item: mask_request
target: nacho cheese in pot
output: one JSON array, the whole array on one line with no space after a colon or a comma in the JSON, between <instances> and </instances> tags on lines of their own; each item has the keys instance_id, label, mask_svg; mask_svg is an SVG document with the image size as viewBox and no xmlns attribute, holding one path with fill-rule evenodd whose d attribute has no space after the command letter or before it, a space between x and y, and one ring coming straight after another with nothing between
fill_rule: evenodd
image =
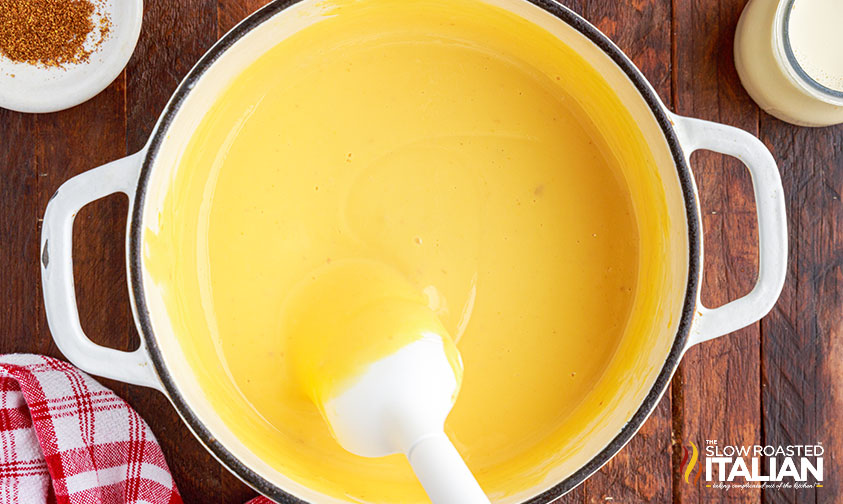
<instances>
[{"instance_id":1,"label":"nacho cheese in pot","mask_svg":"<svg viewBox=\"0 0 843 504\"><path fill-rule=\"evenodd\" d=\"M423 503L427 498L402 455L366 460L342 449L293 375L296 364L285 305L297 287L331 264L351 265L350 278L366 278L366 271L354 272L355 264L380 264L401 275L455 341L464 363L463 384L445 429L487 493L499 499L543 482L551 467L565 467L611 402L617 381L635 379L622 373L649 324L650 292L641 277L661 255L643 245L663 229L635 218L642 207L655 215L665 206L663 191L645 186L655 170L653 159L632 118L601 77L570 48L539 27L495 7L472 0L365 0L326 2L324 19L282 41L230 82L187 144L166 201L160 228L146 233L146 264L170 301L167 306L188 359L220 361L224 373L199 375L200 386L235 434L267 463L294 480L336 498L359 502Z\"/></svg>"}]
</instances>

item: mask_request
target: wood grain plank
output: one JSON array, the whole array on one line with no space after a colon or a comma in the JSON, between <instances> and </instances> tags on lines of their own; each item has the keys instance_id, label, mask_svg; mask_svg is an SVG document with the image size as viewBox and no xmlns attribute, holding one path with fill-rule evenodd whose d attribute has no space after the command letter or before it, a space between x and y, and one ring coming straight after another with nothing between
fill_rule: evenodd
<instances>
[{"instance_id":1,"label":"wood grain plank","mask_svg":"<svg viewBox=\"0 0 843 504\"><path fill-rule=\"evenodd\" d=\"M220 37L243 19L271 1L269 0L218 0L218 34Z\"/></svg>"},{"instance_id":2,"label":"wood grain plank","mask_svg":"<svg viewBox=\"0 0 843 504\"><path fill-rule=\"evenodd\" d=\"M181 0L177 2L157 1L145 2L144 23L139 44L127 68L127 150L132 153L142 148L164 106L185 74L217 39L217 4L215 0ZM218 463L201 445L182 422L164 396L156 391L134 387L129 391L129 402L147 419L159 440L176 482L186 503L215 501L237 503L245 501L253 493Z\"/></svg>"},{"instance_id":3,"label":"wood grain plank","mask_svg":"<svg viewBox=\"0 0 843 504\"><path fill-rule=\"evenodd\" d=\"M707 439L716 439L721 444L749 445L760 441L759 324L688 350L673 385L675 439L680 443L703 446ZM738 126L753 133L757 131L758 111L740 85L733 63L732 46L735 26L744 4L743 0L702 0L695 2L674 2L675 49L674 54L674 103L678 113ZM693 155L691 164L699 187L704 230L705 270L703 285L703 301L706 306L718 306L750 291L757 274L757 236L754 203L749 175L737 160L705 152ZM721 491L683 482L677 469L674 473L674 502L760 502L760 492L756 490Z\"/></svg>"},{"instance_id":4,"label":"wood grain plank","mask_svg":"<svg viewBox=\"0 0 843 504\"><path fill-rule=\"evenodd\" d=\"M590 0L565 0L560 2L561 3L581 16L586 16L586 9ZM602 0L592 0L591 1L599 2Z\"/></svg>"},{"instance_id":5,"label":"wood grain plank","mask_svg":"<svg viewBox=\"0 0 843 504\"><path fill-rule=\"evenodd\" d=\"M41 331L38 308L41 304L39 283L38 248L39 220L37 170L34 153L37 143L34 116L17 113L0 108L0 295L5 301L0 313L0 344L4 353L15 352L41 352L49 348Z\"/></svg>"},{"instance_id":6,"label":"wood grain plank","mask_svg":"<svg viewBox=\"0 0 843 504\"><path fill-rule=\"evenodd\" d=\"M822 443L826 450L824 487L816 490L767 490L763 497L769 504L838 503L843 495L843 464L840 457L843 447L840 419L843 404L843 251L843 127L816 129L794 127L765 114L761 118L761 136L779 162L785 188L790 236L790 255L788 276L781 299L775 310L763 321L762 372L762 393L764 440L766 444L779 445Z\"/></svg>"},{"instance_id":7,"label":"wood grain plank","mask_svg":"<svg viewBox=\"0 0 843 504\"><path fill-rule=\"evenodd\" d=\"M672 447L671 443L672 415L670 394L666 394L653 413L630 443L584 485L589 502L629 502L662 504L670 501L672 494ZM586 5L586 17L618 45L633 61L652 84L666 104L671 104L671 5L661 0L640 0L633 2L592 1Z\"/></svg>"}]
</instances>

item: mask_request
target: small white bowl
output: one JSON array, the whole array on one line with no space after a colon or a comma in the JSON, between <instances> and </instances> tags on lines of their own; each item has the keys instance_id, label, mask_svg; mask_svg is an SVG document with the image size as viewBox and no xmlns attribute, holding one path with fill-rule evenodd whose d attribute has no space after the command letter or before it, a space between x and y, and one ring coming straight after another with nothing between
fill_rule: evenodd
<instances>
[{"instance_id":1,"label":"small white bowl","mask_svg":"<svg viewBox=\"0 0 843 504\"><path fill-rule=\"evenodd\" d=\"M88 100L103 90L119 75L132 55L140 34L143 12L143 0L109 0L105 2L95 2L95 16L108 16L111 23L109 33L99 46L92 52L88 61L83 63L70 63L60 67L52 67L14 62L0 54L0 107L21 112L40 113L53 112L69 108ZM99 36L97 24L85 43L89 50Z\"/></svg>"}]
</instances>

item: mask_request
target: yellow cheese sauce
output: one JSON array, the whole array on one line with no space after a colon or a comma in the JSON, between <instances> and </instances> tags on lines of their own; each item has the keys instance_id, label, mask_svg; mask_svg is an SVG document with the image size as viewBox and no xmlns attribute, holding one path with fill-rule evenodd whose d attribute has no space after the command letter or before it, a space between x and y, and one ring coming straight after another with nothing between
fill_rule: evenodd
<instances>
[{"instance_id":1,"label":"yellow cheese sauce","mask_svg":"<svg viewBox=\"0 0 843 504\"><path fill-rule=\"evenodd\" d=\"M365 373L367 366L430 334L439 336L457 380L457 391L462 377L462 362L453 341L424 296L396 271L380 263L368 260L348 259L326 264L305 277L301 284L292 288L283 305L280 332L291 372L287 379L294 384L321 409L330 400L339 395Z\"/></svg>"},{"instance_id":2,"label":"yellow cheese sauce","mask_svg":"<svg viewBox=\"0 0 843 504\"><path fill-rule=\"evenodd\" d=\"M640 271L659 267L659 253L641 254L644 235L664 232L664 222L637 223L638 205L659 216L664 207L652 175L654 161L628 113L600 76L570 48L544 30L503 10L472 0L349 0L324 3L325 17L272 48L232 81L204 118L182 154L156 227L146 233L145 265L167 296L169 314L190 363L197 371L221 362L220 371L198 371L201 387L235 434L255 453L284 475L324 494L355 502L408 503L427 501L403 456L367 459L350 454L337 445L310 396L321 375L311 369L296 380L296 361L285 304L308 282L333 265L348 264L346 291L324 291L324 313L347 301L359 282L392 282L369 269L373 263L396 271L434 317L417 324L440 324L456 343L465 366L462 387L445 429L487 493L498 499L542 483L551 469L580 454L584 437L614 399L607 391L631 378L609 364L631 360L655 304L640 293ZM355 371L391 347L349 359ZM320 318L319 303L310 306L312 321ZM619 353L624 338L637 343ZM630 186L633 193L648 196L633 204Z\"/></svg>"}]
</instances>

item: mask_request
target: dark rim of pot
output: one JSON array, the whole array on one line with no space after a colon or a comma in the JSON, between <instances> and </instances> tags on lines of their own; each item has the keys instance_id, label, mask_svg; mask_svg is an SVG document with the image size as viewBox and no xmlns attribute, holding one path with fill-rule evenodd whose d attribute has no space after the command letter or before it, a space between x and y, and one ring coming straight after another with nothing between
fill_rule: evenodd
<instances>
[{"instance_id":1,"label":"dark rim of pot","mask_svg":"<svg viewBox=\"0 0 843 504\"><path fill-rule=\"evenodd\" d=\"M688 231L689 261L687 285L681 319L670 352L654 384L641 405L629 421L604 449L577 471L551 488L527 500L524 504L547 503L576 487L611 459L635 434L659 401L680 361L689 333L695 307L698 285L700 233L696 201L691 174L667 113L646 79L622 51L602 33L573 11L552 0L526 0L555 16L577 30L611 57L630 79L646 102L657 121L667 141L675 163L684 197ZM214 437L188 405L167 369L153 332L145 299L141 269L142 246L141 241L143 207L152 164L174 118L194 85L211 65L229 48L252 29L300 0L275 0L248 17L226 34L207 51L181 82L165 109L153 132L140 174L132 215L130 234L130 281L138 319L148 351L160 379L177 411L193 432L214 455L244 481L266 496L282 504L306 504L308 503L284 491L243 464Z\"/></svg>"}]
</instances>

